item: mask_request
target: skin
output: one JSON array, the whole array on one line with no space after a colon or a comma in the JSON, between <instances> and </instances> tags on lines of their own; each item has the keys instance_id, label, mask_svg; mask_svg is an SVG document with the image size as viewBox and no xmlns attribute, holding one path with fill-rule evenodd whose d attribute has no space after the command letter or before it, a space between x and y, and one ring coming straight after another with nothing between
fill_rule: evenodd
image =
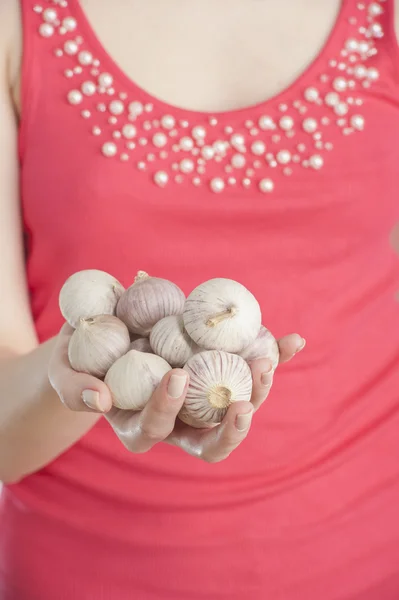
<instances>
[{"instance_id":1,"label":"skin","mask_svg":"<svg viewBox=\"0 0 399 600\"><path fill-rule=\"evenodd\" d=\"M103 414L123 444L132 452L146 452L155 444L163 441L207 462L224 460L248 435L254 411L258 410L270 392L273 378L268 360L256 361L251 365L254 383L252 404L237 402L231 406L222 424L211 430L194 430L175 420L184 399L184 389L177 399L170 396L171 377L176 383L183 374L179 369L168 373L142 413L132 413L111 408L111 396L104 383L90 376L76 373L69 367L66 352L71 330L65 325L58 336L42 344L38 342L28 300L23 249L18 182L17 132L21 112L20 83L22 48L19 1L11 0L0 4L0 355L0 481L14 482L43 467L80 439ZM150 2L117 0L81 0L82 6L104 45L129 77L156 96L170 103L196 110L230 110L254 104L272 96L292 82L309 63L325 41L338 13L341 0L283 0L277 3L267 0L203 0L196 2L154 0ZM305 345L300 335L292 334L280 340L281 363L289 360ZM399 233L395 232L391 240L399 249ZM266 73L266 77L252 77L259 70ZM131 36L131 23L135 23L135 36Z\"/></svg>"}]
</instances>

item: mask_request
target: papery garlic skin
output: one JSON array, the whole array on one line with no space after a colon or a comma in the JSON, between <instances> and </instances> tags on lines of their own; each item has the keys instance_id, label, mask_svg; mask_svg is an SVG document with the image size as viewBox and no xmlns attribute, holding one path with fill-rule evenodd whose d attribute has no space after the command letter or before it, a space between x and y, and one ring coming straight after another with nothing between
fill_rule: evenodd
<instances>
[{"instance_id":1,"label":"papery garlic skin","mask_svg":"<svg viewBox=\"0 0 399 600\"><path fill-rule=\"evenodd\" d=\"M145 337L139 337L131 342L129 348L129 350L135 350L146 353L150 353L152 354L154 353L152 348L150 342L149 338Z\"/></svg>"},{"instance_id":2,"label":"papery garlic skin","mask_svg":"<svg viewBox=\"0 0 399 600\"><path fill-rule=\"evenodd\" d=\"M262 325L259 333L256 339L246 348L238 354L248 362L263 358L268 358L272 363L274 371L279 363L279 359L280 355L279 348L277 341L271 332L267 328Z\"/></svg>"},{"instance_id":3,"label":"papery garlic skin","mask_svg":"<svg viewBox=\"0 0 399 600\"><path fill-rule=\"evenodd\" d=\"M164 318L154 325L150 335L150 343L152 348L155 353L163 358L173 367L183 367L194 354L200 351L199 347L195 343L185 331L183 317L180 315L173 315Z\"/></svg>"},{"instance_id":4,"label":"papery garlic skin","mask_svg":"<svg viewBox=\"0 0 399 600\"><path fill-rule=\"evenodd\" d=\"M191 426L202 427L220 423L223 419L230 405L237 401L250 401L252 392L252 375L249 366L239 355L213 350L199 353L193 356L184 367L190 378L184 405L179 414L179 418Z\"/></svg>"},{"instance_id":5,"label":"papery garlic skin","mask_svg":"<svg viewBox=\"0 0 399 600\"><path fill-rule=\"evenodd\" d=\"M128 330L125 324L116 317L109 315L99 315L89 318L80 320L78 325L70 340L68 348L68 355L70 364L73 369L79 372L87 373L96 377L100 378L104 377L107 372L117 359L126 353L129 347L130 342L130 338Z\"/></svg>"},{"instance_id":6,"label":"papery garlic skin","mask_svg":"<svg viewBox=\"0 0 399 600\"><path fill-rule=\"evenodd\" d=\"M150 277L144 272L140 271L137 276L134 284L126 290L119 300L116 313L119 318L125 322L131 333L140 335L144 337L148 337L154 325L166 316L182 314L185 302L185 296L181 289L174 283L164 279L154 277Z\"/></svg>"},{"instance_id":7,"label":"papery garlic skin","mask_svg":"<svg viewBox=\"0 0 399 600\"><path fill-rule=\"evenodd\" d=\"M117 304L124 291L124 287L112 275L100 270L84 270L76 273L69 277L64 284L61 290L59 298L59 304L61 312L66 321L74 328L76 328L81 318L85 319L102 314L114 315Z\"/></svg>"},{"instance_id":8,"label":"papery garlic skin","mask_svg":"<svg viewBox=\"0 0 399 600\"><path fill-rule=\"evenodd\" d=\"M207 281L196 288L187 298L183 315L185 328L190 336L200 347L234 353L238 353L254 341L258 335L261 325L261 312L259 304L254 296L242 284L228 279L218 278Z\"/></svg>"},{"instance_id":9,"label":"papery garlic skin","mask_svg":"<svg viewBox=\"0 0 399 600\"><path fill-rule=\"evenodd\" d=\"M114 406L121 409L138 411L143 409L166 373L171 370L170 365L163 359L153 354L145 353L136 350L132 350L120 358L112 365L105 378L105 382L110 389Z\"/></svg>"}]
</instances>

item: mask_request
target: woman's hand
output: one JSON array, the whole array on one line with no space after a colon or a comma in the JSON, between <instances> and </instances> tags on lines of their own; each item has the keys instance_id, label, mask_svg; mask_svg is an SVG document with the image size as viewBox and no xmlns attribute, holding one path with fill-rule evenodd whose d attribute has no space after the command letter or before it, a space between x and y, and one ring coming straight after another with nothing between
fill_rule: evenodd
<instances>
[{"instance_id":1,"label":"woman's hand","mask_svg":"<svg viewBox=\"0 0 399 600\"><path fill-rule=\"evenodd\" d=\"M196 429L182 423L177 417L184 402L188 381L186 372L181 369L174 369L167 373L143 410L139 412L122 410L113 407L111 394L106 384L92 376L75 372L70 366L68 358L68 344L73 331L69 325L64 325L60 333L49 367L49 376L50 382L64 404L73 411L90 411L104 414L118 437L128 450L134 453L146 452L159 442L166 442L180 448L189 454L210 463L222 461L244 440L249 431L253 414L267 398L273 382L273 374L271 362L267 359L261 359L251 363L253 382L253 392L251 402L234 402L230 407L222 423L210 429ZM291 334L279 340L280 354L280 363L287 362L304 347L305 341L297 334Z\"/></svg>"}]
</instances>

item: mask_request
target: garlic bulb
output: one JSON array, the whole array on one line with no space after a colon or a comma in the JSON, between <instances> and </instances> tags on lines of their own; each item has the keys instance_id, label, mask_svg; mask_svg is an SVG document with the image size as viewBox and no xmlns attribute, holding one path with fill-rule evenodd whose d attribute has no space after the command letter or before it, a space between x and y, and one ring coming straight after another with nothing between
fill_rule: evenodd
<instances>
[{"instance_id":1,"label":"garlic bulb","mask_svg":"<svg viewBox=\"0 0 399 600\"><path fill-rule=\"evenodd\" d=\"M112 365L105 378L105 382L110 389L113 400L113 405L121 409L125 409L138 411L143 409L163 377L171 368L169 364L162 358L152 354L140 352L136 350L132 350L120 358Z\"/></svg>"},{"instance_id":2,"label":"garlic bulb","mask_svg":"<svg viewBox=\"0 0 399 600\"><path fill-rule=\"evenodd\" d=\"M135 279L135 283L129 288L124 293L119 300L117 308L117 315L128 327L130 332L138 334L142 336L148 337L153 326L165 316L181 314L184 308L185 296L178 286L167 280L148 276L145 272L140 271Z\"/></svg>"},{"instance_id":3,"label":"garlic bulb","mask_svg":"<svg viewBox=\"0 0 399 600\"><path fill-rule=\"evenodd\" d=\"M153 350L151 346L150 341L148 338L138 337L138 338L131 342L130 347L129 345L129 350L136 350L140 352L149 353L153 354Z\"/></svg>"},{"instance_id":4,"label":"garlic bulb","mask_svg":"<svg viewBox=\"0 0 399 600\"><path fill-rule=\"evenodd\" d=\"M164 318L155 325L152 330L150 336L150 343L153 350L156 354L162 357L173 367L183 367L185 364L195 353L201 351L185 330L182 315L173 315Z\"/></svg>"},{"instance_id":5,"label":"garlic bulb","mask_svg":"<svg viewBox=\"0 0 399 600\"><path fill-rule=\"evenodd\" d=\"M76 328L81 318L85 319L91 317L102 314L107 314L111 315L115 314L116 305L124 290L123 286L112 276L100 270L84 270L76 273L69 277L62 287L59 298L59 304L61 312L66 321L73 327Z\"/></svg>"},{"instance_id":6,"label":"garlic bulb","mask_svg":"<svg viewBox=\"0 0 399 600\"><path fill-rule=\"evenodd\" d=\"M100 378L104 377L107 371L117 359L127 352L130 342L129 332L125 324L116 317L109 315L101 315L90 318L81 319L69 342L68 353L70 363L72 368L77 371L87 373Z\"/></svg>"},{"instance_id":7,"label":"garlic bulb","mask_svg":"<svg viewBox=\"0 0 399 600\"><path fill-rule=\"evenodd\" d=\"M190 379L185 402L178 416L183 422L196 427L205 427L211 424L216 424L222 421L230 405L236 401L250 401L252 392L252 378L251 371L248 365L240 356L220 351L206 351L194 355L183 368L189 373Z\"/></svg>"},{"instance_id":8,"label":"garlic bulb","mask_svg":"<svg viewBox=\"0 0 399 600\"><path fill-rule=\"evenodd\" d=\"M259 304L253 295L242 284L228 279L218 278L207 281L196 288L187 298L183 315L185 327L189 335L198 345L207 349L221 350L227 352L238 353L254 341L259 332L261 324L261 312Z\"/></svg>"},{"instance_id":9,"label":"garlic bulb","mask_svg":"<svg viewBox=\"0 0 399 600\"><path fill-rule=\"evenodd\" d=\"M268 358L272 363L274 371L279 363L279 347L277 341L269 330L262 325L259 333L256 339L249 346L238 354L248 362L262 358Z\"/></svg>"}]
</instances>

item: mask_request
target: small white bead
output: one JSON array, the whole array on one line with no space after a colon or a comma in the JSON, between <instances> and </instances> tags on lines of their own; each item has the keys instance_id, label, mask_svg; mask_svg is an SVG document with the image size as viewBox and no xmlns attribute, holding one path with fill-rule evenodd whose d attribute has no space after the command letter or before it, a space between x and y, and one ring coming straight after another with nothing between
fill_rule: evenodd
<instances>
[{"instance_id":1,"label":"small white bead","mask_svg":"<svg viewBox=\"0 0 399 600\"><path fill-rule=\"evenodd\" d=\"M167 137L164 133L160 132L159 132L155 134L154 135L152 139L154 146L160 148L164 147L167 143Z\"/></svg>"},{"instance_id":2,"label":"small white bead","mask_svg":"<svg viewBox=\"0 0 399 600\"><path fill-rule=\"evenodd\" d=\"M223 191L225 187L225 183L224 183L223 179L219 178L215 178L211 180L210 184L212 191L216 192L214 193L219 193Z\"/></svg>"},{"instance_id":3,"label":"small white bead","mask_svg":"<svg viewBox=\"0 0 399 600\"><path fill-rule=\"evenodd\" d=\"M364 117L360 115L353 115L350 120L351 126L355 129L360 131L364 129L365 121Z\"/></svg>"},{"instance_id":4,"label":"small white bead","mask_svg":"<svg viewBox=\"0 0 399 600\"><path fill-rule=\"evenodd\" d=\"M213 118L215 117L209 119L209 122L211 126L215 126L219 123L218 122L217 118ZM187 125L188 127L188 124Z\"/></svg>"},{"instance_id":5,"label":"small white bead","mask_svg":"<svg viewBox=\"0 0 399 600\"><path fill-rule=\"evenodd\" d=\"M361 79L367 76L367 68L363 65L357 65L354 69L354 74L356 78Z\"/></svg>"},{"instance_id":6,"label":"small white bead","mask_svg":"<svg viewBox=\"0 0 399 600\"><path fill-rule=\"evenodd\" d=\"M224 132L227 134L225 135L231 135L233 132L233 127L231 126L227 126L224 128Z\"/></svg>"},{"instance_id":7,"label":"small white bead","mask_svg":"<svg viewBox=\"0 0 399 600\"><path fill-rule=\"evenodd\" d=\"M184 159L180 162L180 170L184 173L191 173L194 169L194 162L190 159L186 159L188 158Z\"/></svg>"},{"instance_id":8,"label":"small white bead","mask_svg":"<svg viewBox=\"0 0 399 600\"><path fill-rule=\"evenodd\" d=\"M214 142L213 147L218 154L223 155L227 150L229 146L229 143L225 141L219 140L218 140Z\"/></svg>"},{"instance_id":9,"label":"small white bead","mask_svg":"<svg viewBox=\"0 0 399 600\"><path fill-rule=\"evenodd\" d=\"M123 126L122 131L122 135L127 139L131 139L135 137L137 133L136 127L134 125L130 124L127 124Z\"/></svg>"},{"instance_id":10,"label":"small white bead","mask_svg":"<svg viewBox=\"0 0 399 600\"><path fill-rule=\"evenodd\" d=\"M378 16L382 14L383 10L381 6L378 3L374 2L370 4L369 9L369 13L373 16Z\"/></svg>"},{"instance_id":11,"label":"small white bead","mask_svg":"<svg viewBox=\"0 0 399 600\"><path fill-rule=\"evenodd\" d=\"M273 130L277 127L276 126L273 120L270 116L264 115L265 116L261 116L258 122L260 129L265 130Z\"/></svg>"},{"instance_id":12,"label":"small white bead","mask_svg":"<svg viewBox=\"0 0 399 600\"><path fill-rule=\"evenodd\" d=\"M312 118L308 118L303 121L303 129L308 133L313 133L317 130L318 126L317 120Z\"/></svg>"},{"instance_id":13,"label":"small white bead","mask_svg":"<svg viewBox=\"0 0 399 600\"><path fill-rule=\"evenodd\" d=\"M236 168L243 168L246 164L246 160L244 156L244 155L237 153L232 156L231 161L232 166Z\"/></svg>"},{"instance_id":14,"label":"small white bead","mask_svg":"<svg viewBox=\"0 0 399 600\"><path fill-rule=\"evenodd\" d=\"M233 135L232 136L230 142L233 147L237 149L240 149L244 147L245 143L245 139L243 135L239 134L235 134Z\"/></svg>"},{"instance_id":15,"label":"small white bead","mask_svg":"<svg viewBox=\"0 0 399 600\"><path fill-rule=\"evenodd\" d=\"M117 151L117 145L112 142L106 142L102 147L102 151L105 157L112 157L116 155Z\"/></svg>"},{"instance_id":16,"label":"small white bead","mask_svg":"<svg viewBox=\"0 0 399 600\"><path fill-rule=\"evenodd\" d=\"M259 156L263 154L266 150L266 146L265 143L259 140L256 140L251 146L251 150L253 154Z\"/></svg>"},{"instance_id":17,"label":"small white bead","mask_svg":"<svg viewBox=\"0 0 399 600\"><path fill-rule=\"evenodd\" d=\"M62 24L66 31L73 31L76 29L77 25L77 23L75 19L71 17L67 17L63 19Z\"/></svg>"},{"instance_id":18,"label":"small white bead","mask_svg":"<svg viewBox=\"0 0 399 600\"><path fill-rule=\"evenodd\" d=\"M339 103L339 104L334 107L334 109L335 113L339 116L343 116L347 114L348 110L348 105L342 102Z\"/></svg>"},{"instance_id":19,"label":"small white bead","mask_svg":"<svg viewBox=\"0 0 399 600\"><path fill-rule=\"evenodd\" d=\"M379 38L383 37L383 29L380 23L373 23L370 28L370 31L374 38Z\"/></svg>"},{"instance_id":20,"label":"small white bead","mask_svg":"<svg viewBox=\"0 0 399 600\"><path fill-rule=\"evenodd\" d=\"M347 50L351 52L356 52L358 49L358 42L356 39L352 38L347 40L346 45L345 45Z\"/></svg>"},{"instance_id":21,"label":"small white bead","mask_svg":"<svg viewBox=\"0 0 399 600\"><path fill-rule=\"evenodd\" d=\"M78 56L78 60L81 65L86 66L90 65L92 63L93 57L91 53L87 51L81 51Z\"/></svg>"},{"instance_id":22,"label":"small white bead","mask_svg":"<svg viewBox=\"0 0 399 600\"><path fill-rule=\"evenodd\" d=\"M71 90L68 94L68 100L70 104L76 105L81 103L83 99L82 93L78 90Z\"/></svg>"},{"instance_id":23,"label":"small white bead","mask_svg":"<svg viewBox=\"0 0 399 600\"><path fill-rule=\"evenodd\" d=\"M324 163L324 162L323 158L319 155L314 155L310 157L309 163L312 168L316 170L321 169Z\"/></svg>"},{"instance_id":24,"label":"small white bead","mask_svg":"<svg viewBox=\"0 0 399 600\"><path fill-rule=\"evenodd\" d=\"M100 127L96 126L94 127L93 127L92 131L93 135L97 136L101 134L101 130Z\"/></svg>"},{"instance_id":25,"label":"small white bead","mask_svg":"<svg viewBox=\"0 0 399 600\"><path fill-rule=\"evenodd\" d=\"M85 95L89 96L93 95L96 91L97 88L96 87L95 83L94 83L90 81L87 81L83 83L81 87L82 91Z\"/></svg>"},{"instance_id":26,"label":"small white bead","mask_svg":"<svg viewBox=\"0 0 399 600\"><path fill-rule=\"evenodd\" d=\"M244 178L242 181L243 186L247 188L249 188L251 185L251 179L247 178Z\"/></svg>"},{"instance_id":27,"label":"small white bead","mask_svg":"<svg viewBox=\"0 0 399 600\"><path fill-rule=\"evenodd\" d=\"M51 37L54 33L54 28L51 24L47 23L42 23L39 28L39 32L42 37L47 37L45 38Z\"/></svg>"},{"instance_id":28,"label":"small white bead","mask_svg":"<svg viewBox=\"0 0 399 600\"><path fill-rule=\"evenodd\" d=\"M334 92L329 92L325 97L325 101L326 105L331 107L335 106L340 103L338 102L340 101L339 96L338 94Z\"/></svg>"},{"instance_id":29,"label":"small white bead","mask_svg":"<svg viewBox=\"0 0 399 600\"><path fill-rule=\"evenodd\" d=\"M291 155L289 151L287 150L282 150L278 152L276 156L277 161L281 164L285 164L289 163L291 159Z\"/></svg>"},{"instance_id":30,"label":"small white bead","mask_svg":"<svg viewBox=\"0 0 399 600\"><path fill-rule=\"evenodd\" d=\"M294 125L294 121L292 117L285 115L287 116L282 117L279 122L280 127L285 131L288 131L292 129Z\"/></svg>"},{"instance_id":31,"label":"small white bead","mask_svg":"<svg viewBox=\"0 0 399 600\"><path fill-rule=\"evenodd\" d=\"M53 22L57 21L57 11L51 8L48 8L44 10L43 15L43 19L48 23L55 23Z\"/></svg>"},{"instance_id":32,"label":"small white bead","mask_svg":"<svg viewBox=\"0 0 399 600\"><path fill-rule=\"evenodd\" d=\"M124 111L124 104L122 101L118 100L113 100L109 105L109 109L112 114L115 115L121 115Z\"/></svg>"},{"instance_id":33,"label":"small white bead","mask_svg":"<svg viewBox=\"0 0 399 600\"><path fill-rule=\"evenodd\" d=\"M185 151L189 151L193 149L194 145L194 142L192 138L187 136L181 139L179 144L181 149Z\"/></svg>"},{"instance_id":34,"label":"small white bead","mask_svg":"<svg viewBox=\"0 0 399 600\"><path fill-rule=\"evenodd\" d=\"M192 133L193 137L197 140L203 140L206 136L206 131L204 127L200 126L197 126L193 128Z\"/></svg>"},{"instance_id":35,"label":"small white bead","mask_svg":"<svg viewBox=\"0 0 399 600\"><path fill-rule=\"evenodd\" d=\"M319 97L319 93L317 89L313 87L312 87L305 89L304 95L305 99L309 102L315 102L317 101Z\"/></svg>"},{"instance_id":36,"label":"small white bead","mask_svg":"<svg viewBox=\"0 0 399 600\"><path fill-rule=\"evenodd\" d=\"M272 180L268 178L267 178L260 180L259 187L260 191L264 193L268 193L272 192L274 188L274 184Z\"/></svg>"},{"instance_id":37,"label":"small white bead","mask_svg":"<svg viewBox=\"0 0 399 600\"><path fill-rule=\"evenodd\" d=\"M143 104L137 101L133 101L135 102L131 102L128 107L129 112L131 115L138 116L142 114L144 109Z\"/></svg>"},{"instance_id":38,"label":"small white bead","mask_svg":"<svg viewBox=\"0 0 399 600\"><path fill-rule=\"evenodd\" d=\"M370 47L368 42L364 41L360 42L358 48L360 53L362 54L366 54L369 50Z\"/></svg>"},{"instance_id":39,"label":"small white bead","mask_svg":"<svg viewBox=\"0 0 399 600\"><path fill-rule=\"evenodd\" d=\"M98 80L100 86L106 88L111 87L113 83L113 76L108 73L103 73L99 75Z\"/></svg>"},{"instance_id":40,"label":"small white bead","mask_svg":"<svg viewBox=\"0 0 399 600\"><path fill-rule=\"evenodd\" d=\"M71 40L68 41L64 43L64 51L69 55L75 55L78 51L78 45L75 41Z\"/></svg>"},{"instance_id":41,"label":"small white bead","mask_svg":"<svg viewBox=\"0 0 399 600\"><path fill-rule=\"evenodd\" d=\"M210 160L213 159L215 155L215 151L213 147L211 146L205 146L201 149L201 153L202 157L206 160Z\"/></svg>"},{"instance_id":42,"label":"small white bead","mask_svg":"<svg viewBox=\"0 0 399 600\"><path fill-rule=\"evenodd\" d=\"M347 88L347 81L342 77L337 77L333 82L333 88L338 92L342 92L346 90Z\"/></svg>"},{"instance_id":43,"label":"small white bead","mask_svg":"<svg viewBox=\"0 0 399 600\"><path fill-rule=\"evenodd\" d=\"M164 129L170 130L174 128L176 122L174 117L170 115L166 115L161 118L161 124Z\"/></svg>"},{"instance_id":44,"label":"small white bead","mask_svg":"<svg viewBox=\"0 0 399 600\"><path fill-rule=\"evenodd\" d=\"M367 78L370 80L375 81L379 79L379 71L375 68L369 68L367 71Z\"/></svg>"},{"instance_id":45,"label":"small white bead","mask_svg":"<svg viewBox=\"0 0 399 600\"><path fill-rule=\"evenodd\" d=\"M164 171L158 171L154 176L154 180L156 184L160 187L164 187L168 182L169 178L168 174Z\"/></svg>"}]
</instances>

